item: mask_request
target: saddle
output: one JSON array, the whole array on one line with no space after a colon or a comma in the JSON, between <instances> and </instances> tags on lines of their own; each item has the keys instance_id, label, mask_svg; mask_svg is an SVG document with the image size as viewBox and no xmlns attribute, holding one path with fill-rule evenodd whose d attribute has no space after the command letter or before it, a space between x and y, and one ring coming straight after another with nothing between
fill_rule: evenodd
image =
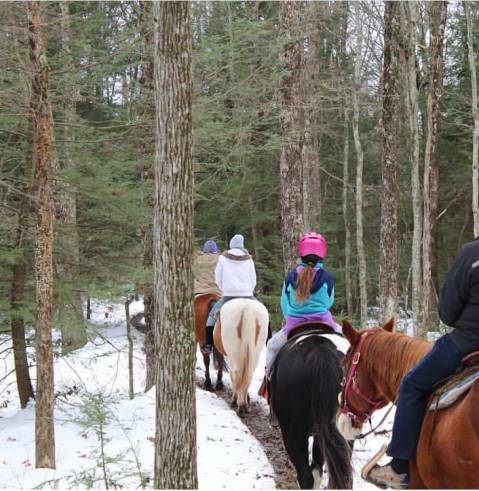
<instances>
[{"instance_id":1,"label":"saddle","mask_svg":"<svg viewBox=\"0 0 479 491\"><path fill-rule=\"evenodd\" d=\"M468 355L462 359L462 364L456 373L441 382L432 395L428 409L432 411L440 410L450 406L469 390L475 381L479 379L479 350Z\"/></svg>"}]
</instances>

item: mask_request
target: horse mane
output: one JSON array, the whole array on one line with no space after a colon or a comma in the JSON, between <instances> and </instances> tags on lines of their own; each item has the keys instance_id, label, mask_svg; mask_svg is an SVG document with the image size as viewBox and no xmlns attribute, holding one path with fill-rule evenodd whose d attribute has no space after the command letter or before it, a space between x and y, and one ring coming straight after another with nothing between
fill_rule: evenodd
<instances>
[{"instance_id":1,"label":"horse mane","mask_svg":"<svg viewBox=\"0 0 479 491\"><path fill-rule=\"evenodd\" d=\"M397 394L402 379L407 372L416 365L419 360L431 349L432 343L427 342L419 338L408 336L404 334L393 333L381 329L372 331L365 342L364 351L362 360L368 370L376 375L380 380L384 382Z\"/></svg>"}]
</instances>

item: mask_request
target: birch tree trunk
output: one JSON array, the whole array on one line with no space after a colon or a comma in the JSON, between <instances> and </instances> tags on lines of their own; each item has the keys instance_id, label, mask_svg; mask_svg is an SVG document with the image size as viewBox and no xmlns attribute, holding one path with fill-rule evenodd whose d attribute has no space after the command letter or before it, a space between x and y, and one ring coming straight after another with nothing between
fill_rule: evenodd
<instances>
[{"instance_id":1,"label":"birch tree trunk","mask_svg":"<svg viewBox=\"0 0 479 491\"><path fill-rule=\"evenodd\" d=\"M27 3L28 17L29 51L32 73L33 127L33 133L37 211L35 254L36 292L36 339L37 373L35 424L36 468L55 468L55 449L53 415L54 405L54 385L52 333L53 287L52 251L53 247L53 191L52 186L54 166L53 157L53 122L51 105L49 97L49 71L43 37L44 11L46 4L36 1Z\"/></svg>"},{"instance_id":2,"label":"birch tree trunk","mask_svg":"<svg viewBox=\"0 0 479 491\"><path fill-rule=\"evenodd\" d=\"M76 283L79 272L79 241L77 225L76 197L73 191L64 179L60 179L58 187L55 193L55 214L58 221L57 241L58 251L55 257L55 268L60 285L59 317L61 333L62 353L64 355L87 344L87 338L82 308L81 295ZM60 2L61 16L61 33L64 64L63 87L64 92L63 107L64 116L63 127L63 153L59 161L59 170L63 173L68 172L73 166L69 146L73 138L71 127L76 108L75 107L76 96L73 61L71 51L71 37L68 4L67 2Z\"/></svg>"},{"instance_id":3,"label":"birch tree trunk","mask_svg":"<svg viewBox=\"0 0 479 491\"><path fill-rule=\"evenodd\" d=\"M471 104L474 123L473 138L472 173L472 205L474 229L474 237L479 237L479 165L478 158L479 136L479 115L477 89L477 83L476 62L474 50L473 35L473 28L471 19L470 2L463 1L463 5L466 19L467 31L468 57L470 72L472 97Z\"/></svg>"},{"instance_id":4,"label":"birch tree trunk","mask_svg":"<svg viewBox=\"0 0 479 491\"><path fill-rule=\"evenodd\" d=\"M343 147L343 176L342 199L342 208L345 233L345 284L347 308L348 317L352 317L354 309L353 302L351 274L351 228L348 209L349 177L349 101L345 82L346 72L346 50L348 13L349 9L348 2L343 2L342 7L341 37L340 38L340 66L342 69L340 76L340 97L343 102L343 136L344 140Z\"/></svg>"},{"instance_id":5,"label":"birch tree trunk","mask_svg":"<svg viewBox=\"0 0 479 491\"><path fill-rule=\"evenodd\" d=\"M319 156L318 127L318 119L320 103L320 92L319 79L320 75L319 56L319 29L318 25L319 15L319 2L308 2L305 13L306 21L307 48L302 61L304 113L304 132L302 153L304 225L305 230L320 230L320 220L321 206Z\"/></svg>"},{"instance_id":6,"label":"birch tree trunk","mask_svg":"<svg viewBox=\"0 0 479 491\"><path fill-rule=\"evenodd\" d=\"M413 219L413 231L411 261L411 299L414 335L418 335L418 327L420 320L421 276L421 254L422 232L422 200L420 180L420 164L419 159L420 155L418 117L419 110L416 59L417 32L418 18L418 2L413 0L408 2L401 2L405 29L405 46L408 116L409 122L410 144L412 205Z\"/></svg>"},{"instance_id":7,"label":"birch tree trunk","mask_svg":"<svg viewBox=\"0 0 479 491\"><path fill-rule=\"evenodd\" d=\"M361 88L360 69L362 62L362 47L363 41L362 26L362 22L359 2L354 2L356 25L356 52L354 68L354 89L352 92L353 114L353 134L357 158L356 173L356 236L358 256L359 278L360 311L361 327L367 326L367 268L364 248L363 233L363 153L359 131L359 108L358 93Z\"/></svg>"},{"instance_id":8,"label":"birch tree trunk","mask_svg":"<svg viewBox=\"0 0 479 491\"><path fill-rule=\"evenodd\" d=\"M287 271L292 268L295 262L297 242L300 234L304 232L303 203L303 188L300 139L300 82L301 48L299 28L301 2L287 0L280 2L279 12L280 36L284 43L282 54L282 69L286 72L280 83L280 130L282 142L280 162L281 200L281 217L284 270Z\"/></svg>"},{"instance_id":9,"label":"birch tree trunk","mask_svg":"<svg viewBox=\"0 0 479 491\"><path fill-rule=\"evenodd\" d=\"M383 138L381 214L380 239L379 288L380 321L385 322L397 313L397 274L398 270L397 251L397 209L398 205L397 160L397 149L399 124L398 103L399 94L398 83L398 64L399 60L398 41L398 33L400 25L399 9L401 5L397 2L386 1L384 16L384 51L382 84L383 82L383 107L382 116Z\"/></svg>"},{"instance_id":10,"label":"birch tree trunk","mask_svg":"<svg viewBox=\"0 0 479 491\"><path fill-rule=\"evenodd\" d=\"M437 207L438 173L438 164L437 145L441 121L441 109L443 93L443 75L444 65L443 50L444 34L447 11L447 3L442 1L428 3L430 22L429 67L429 81L427 101L427 135L424 159L423 197L424 201L423 216L422 261L422 287L420 335L425 336L428 328L431 324L435 310L435 293L432 275L433 241L434 225Z\"/></svg>"},{"instance_id":11,"label":"birch tree trunk","mask_svg":"<svg viewBox=\"0 0 479 491\"><path fill-rule=\"evenodd\" d=\"M194 376L196 342L194 337L193 294L193 196L192 139L191 23L188 2L154 2L153 15L156 22L155 31L155 89L157 136L156 142L154 240L155 347L157 359L157 390L154 487L162 489L194 489L198 488L197 469L195 389Z\"/></svg>"},{"instance_id":12,"label":"birch tree trunk","mask_svg":"<svg viewBox=\"0 0 479 491\"><path fill-rule=\"evenodd\" d=\"M140 87L140 113L143 121L141 138L143 147L143 155L145 162L142 172L143 187L145 191L145 206L153 211L153 205L154 199L153 194L150 190L150 185L154 177L153 161L154 149L154 134L153 129L155 116L154 112L153 47L153 39L152 2L140 1L140 26L142 42ZM156 376L155 342L154 337L155 332L153 323L154 317L153 277L146 279L143 290L144 296L145 331L144 346L146 361L145 393L155 384ZM143 246L143 266L148 275L153 265L153 247L152 224L150 221L142 232Z\"/></svg>"}]
</instances>

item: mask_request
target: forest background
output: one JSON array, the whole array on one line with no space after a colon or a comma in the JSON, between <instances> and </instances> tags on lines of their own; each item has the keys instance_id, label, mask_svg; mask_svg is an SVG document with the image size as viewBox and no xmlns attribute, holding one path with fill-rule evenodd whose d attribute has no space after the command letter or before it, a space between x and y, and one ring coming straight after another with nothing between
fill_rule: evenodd
<instances>
[{"instance_id":1,"label":"forest background","mask_svg":"<svg viewBox=\"0 0 479 491\"><path fill-rule=\"evenodd\" d=\"M414 318L418 334L438 327L434 314L442 278L461 245L474 237L473 207L477 205L477 170L473 181L474 88L477 50L477 3L399 2L388 15L382 2L299 2L289 18L280 15L281 2L250 2L193 2L191 10L193 33L193 107L196 247L213 237L223 250L234 233L243 233L258 272L258 297L269 307L275 329L280 326L279 297L285 266L283 246L290 238L282 225L288 217L289 183L301 198L302 229L319 231L329 240L325 267L333 273L336 283L335 315L361 322L391 313ZM49 2L45 12L45 43L50 74L49 92L53 111L55 192L54 299L55 324L63 329L61 341L65 352L84 342L81 302L89 298L116 298L151 293L151 231L155 148L155 108L153 94L153 22L151 2ZM31 119L32 87L25 4L2 2L0 48L0 318L3 329L32 328L35 319L34 218ZM294 147L296 161L289 161L289 174L284 172L285 144ZM384 294L384 282L398 286L391 306ZM381 257L388 250L394 258Z\"/></svg>"}]
</instances>

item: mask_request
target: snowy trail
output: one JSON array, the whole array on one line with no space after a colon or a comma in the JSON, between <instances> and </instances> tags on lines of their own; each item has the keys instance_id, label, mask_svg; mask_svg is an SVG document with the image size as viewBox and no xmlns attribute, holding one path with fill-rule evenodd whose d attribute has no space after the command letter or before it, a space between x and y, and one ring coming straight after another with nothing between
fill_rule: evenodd
<instances>
[{"instance_id":1,"label":"snowy trail","mask_svg":"<svg viewBox=\"0 0 479 491\"><path fill-rule=\"evenodd\" d=\"M271 428L268 419L268 409L266 403L254 394L257 389L255 380L249 392L251 398L250 407L250 412L241 418L242 423L249 429L252 435L256 438L263 449L269 462L274 470L273 478L277 489L293 489L297 488L296 475L294 468L289 460L284 447L280 429ZM228 376L224 376L225 390L213 392L216 396L222 399L229 405L232 397L232 391L230 385ZM203 387L204 377L203 364L198 356L197 373L197 383L199 387Z\"/></svg>"}]
</instances>

